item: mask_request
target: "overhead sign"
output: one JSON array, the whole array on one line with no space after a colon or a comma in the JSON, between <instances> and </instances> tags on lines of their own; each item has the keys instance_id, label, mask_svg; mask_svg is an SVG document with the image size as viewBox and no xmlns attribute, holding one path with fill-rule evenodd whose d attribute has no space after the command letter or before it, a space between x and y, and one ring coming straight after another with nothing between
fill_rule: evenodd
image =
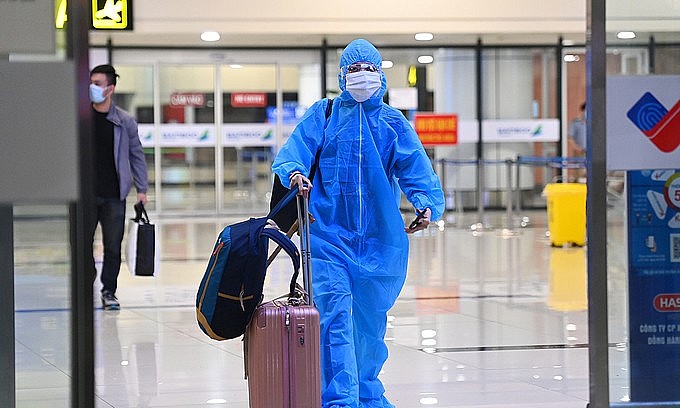
<instances>
[{"instance_id":1,"label":"overhead sign","mask_svg":"<svg viewBox=\"0 0 680 408\"><path fill-rule=\"evenodd\" d=\"M658 169L676 169L680 160L680 75L647 75L645 76L612 76L607 79L607 116L606 120L607 144L607 164L609 169L626 170L642 170L653 166Z\"/></svg>"},{"instance_id":2,"label":"overhead sign","mask_svg":"<svg viewBox=\"0 0 680 408\"><path fill-rule=\"evenodd\" d=\"M132 0L92 0L92 21L91 28L102 30L133 30L133 20L132 16L133 10Z\"/></svg>"},{"instance_id":3,"label":"overhead sign","mask_svg":"<svg viewBox=\"0 0 680 408\"><path fill-rule=\"evenodd\" d=\"M172 93L170 97L170 104L174 106L192 106L201 107L205 105L205 95L202 93Z\"/></svg>"},{"instance_id":4,"label":"overhead sign","mask_svg":"<svg viewBox=\"0 0 680 408\"><path fill-rule=\"evenodd\" d=\"M559 140L559 121L556 119L523 119L521 120L484 120L482 124L482 138L483 142L555 142Z\"/></svg>"},{"instance_id":5,"label":"overhead sign","mask_svg":"<svg viewBox=\"0 0 680 408\"><path fill-rule=\"evenodd\" d=\"M157 127L152 124L138 124L139 139L144 147L155 147L157 142L160 147L215 147L217 143L217 130L215 126L210 124L161 124ZM221 143L223 147L264 146L274 146L276 142L275 131L277 127L273 124L221 124ZM282 129L282 135L288 138L295 125L285 125ZM158 131L158 141L153 137Z\"/></svg>"},{"instance_id":6,"label":"overhead sign","mask_svg":"<svg viewBox=\"0 0 680 408\"><path fill-rule=\"evenodd\" d=\"M458 127L458 119L456 114L416 114L414 117L414 127L423 145L455 145L458 141L457 133Z\"/></svg>"},{"instance_id":7,"label":"overhead sign","mask_svg":"<svg viewBox=\"0 0 680 408\"><path fill-rule=\"evenodd\" d=\"M215 146L215 126L208 124L163 124L159 126L160 134L159 139L161 147L194 147ZM138 133L143 147L154 147L154 124L138 124Z\"/></svg>"},{"instance_id":8,"label":"overhead sign","mask_svg":"<svg viewBox=\"0 0 680 408\"><path fill-rule=\"evenodd\" d=\"M267 107L267 93L231 93L231 107Z\"/></svg>"}]
</instances>

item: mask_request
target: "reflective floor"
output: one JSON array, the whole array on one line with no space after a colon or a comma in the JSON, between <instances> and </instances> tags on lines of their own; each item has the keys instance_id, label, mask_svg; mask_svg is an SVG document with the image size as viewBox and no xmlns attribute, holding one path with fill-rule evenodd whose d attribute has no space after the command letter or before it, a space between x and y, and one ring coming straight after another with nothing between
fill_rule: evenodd
<instances>
[{"instance_id":1,"label":"reflective floor","mask_svg":"<svg viewBox=\"0 0 680 408\"><path fill-rule=\"evenodd\" d=\"M381 375L389 399L399 408L432 407L462 407L583 408L589 400L586 293L586 247L556 248L550 245L545 208L514 215L509 224L505 212L448 213L443 224L412 236L408 279L399 299L390 314L387 338L390 356ZM158 278L131 278L125 263L121 269L118 294L122 307L118 312L103 311L98 298L94 298L96 341L96 407L248 407L247 383L243 378L243 357L241 340L215 342L204 335L196 324L194 303L196 291L218 231L235 219L200 217L156 219L161 259ZM16 363L17 407L69 407L69 273L68 224L65 217L51 215L42 217L19 217L15 223ZM627 351L625 345L625 284L623 232L623 208L616 201L609 207L609 256L611 401L627 400ZM279 255L269 272L265 287L267 299L285 293L291 271L289 261ZM96 260L101 263L101 242L95 242ZM484 228L474 231L469 227L477 222Z\"/></svg>"}]
</instances>

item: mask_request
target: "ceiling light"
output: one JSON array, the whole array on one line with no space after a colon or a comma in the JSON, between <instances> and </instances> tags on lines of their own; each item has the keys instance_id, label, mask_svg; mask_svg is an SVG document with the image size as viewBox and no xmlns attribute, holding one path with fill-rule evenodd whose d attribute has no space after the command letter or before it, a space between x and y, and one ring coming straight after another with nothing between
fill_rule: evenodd
<instances>
[{"instance_id":1,"label":"ceiling light","mask_svg":"<svg viewBox=\"0 0 680 408\"><path fill-rule=\"evenodd\" d=\"M217 41L221 38L219 33L215 31L205 31L200 35L201 40L208 42L213 42Z\"/></svg>"},{"instance_id":2,"label":"ceiling light","mask_svg":"<svg viewBox=\"0 0 680 408\"><path fill-rule=\"evenodd\" d=\"M383 60L382 65L382 69L387 69L392 68L394 64L393 61L389 60Z\"/></svg>"},{"instance_id":3,"label":"ceiling light","mask_svg":"<svg viewBox=\"0 0 680 408\"><path fill-rule=\"evenodd\" d=\"M415 40L420 41L429 41L433 39L433 34L428 32L422 32L420 33L416 33L415 36Z\"/></svg>"},{"instance_id":4,"label":"ceiling light","mask_svg":"<svg viewBox=\"0 0 680 408\"><path fill-rule=\"evenodd\" d=\"M233 69L239 69L243 68L243 66L239 64L230 64L229 67Z\"/></svg>"},{"instance_id":5,"label":"ceiling light","mask_svg":"<svg viewBox=\"0 0 680 408\"><path fill-rule=\"evenodd\" d=\"M566 54L563 59L564 59L565 62L576 62L580 61L580 57L578 55L570 54Z\"/></svg>"},{"instance_id":6,"label":"ceiling light","mask_svg":"<svg viewBox=\"0 0 680 408\"><path fill-rule=\"evenodd\" d=\"M633 39L637 36L636 35L634 32L630 31L622 31L617 33L617 38L620 39Z\"/></svg>"},{"instance_id":7,"label":"ceiling light","mask_svg":"<svg viewBox=\"0 0 680 408\"><path fill-rule=\"evenodd\" d=\"M418 62L422 64L429 64L433 62L433 56L427 55L422 55L424 56L419 56L417 59Z\"/></svg>"}]
</instances>

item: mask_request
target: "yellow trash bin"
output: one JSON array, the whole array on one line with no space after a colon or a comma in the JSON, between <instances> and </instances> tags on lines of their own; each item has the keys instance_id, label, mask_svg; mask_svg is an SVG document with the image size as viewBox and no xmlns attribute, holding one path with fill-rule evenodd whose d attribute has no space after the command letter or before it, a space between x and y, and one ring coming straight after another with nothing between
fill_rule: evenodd
<instances>
[{"instance_id":1,"label":"yellow trash bin","mask_svg":"<svg viewBox=\"0 0 680 408\"><path fill-rule=\"evenodd\" d=\"M569 244L580 246L585 245L586 237L586 185L579 183L551 183L545 186L544 192L547 202L548 221L551 243L554 246L562 246Z\"/></svg>"}]
</instances>

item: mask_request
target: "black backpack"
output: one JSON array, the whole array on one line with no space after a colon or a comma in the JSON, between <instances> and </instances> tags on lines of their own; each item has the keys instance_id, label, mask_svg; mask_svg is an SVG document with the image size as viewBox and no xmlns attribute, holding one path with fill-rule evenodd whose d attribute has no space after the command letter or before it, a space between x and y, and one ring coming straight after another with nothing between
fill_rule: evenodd
<instances>
[{"instance_id":1,"label":"black backpack","mask_svg":"<svg viewBox=\"0 0 680 408\"><path fill-rule=\"evenodd\" d=\"M293 188L266 217L254 218L225 227L219 235L198 290L196 301L197 320L200 327L208 336L216 340L232 339L243 335L248 324L256 308L263 300L263 288L267 265L269 239L273 240L287 252L293 261L294 270L290 291L294 292L300 265L299 253L294 243L278 229L268 226L266 222L295 197L298 188Z\"/></svg>"}]
</instances>

